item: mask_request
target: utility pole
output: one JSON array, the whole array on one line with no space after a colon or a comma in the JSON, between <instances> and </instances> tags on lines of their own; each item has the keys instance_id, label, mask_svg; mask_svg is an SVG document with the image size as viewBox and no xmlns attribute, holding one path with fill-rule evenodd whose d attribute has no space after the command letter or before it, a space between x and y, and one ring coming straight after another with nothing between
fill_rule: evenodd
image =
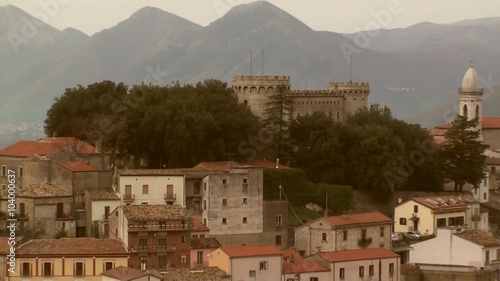
<instances>
[{"instance_id":1,"label":"utility pole","mask_svg":"<svg viewBox=\"0 0 500 281\"><path fill-rule=\"evenodd\" d=\"M328 217L328 193L329 192L325 191L326 199L325 205L325 209L324 216L327 217Z\"/></svg>"},{"instance_id":2,"label":"utility pole","mask_svg":"<svg viewBox=\"0 0 500 281\"><path fill-rule=\"evenodd\" d=\"M253 63L252 52L250 52L250 76L254 75L253 74L252 63Z\"/></svg>"},{"instance_id":3,"label":"utility pole","mask_svg":"<svg viewBox=\"0 0 500 281\"><path fill-rule=\"evenodd\" d=\"M282 185L279 185L279 199L281 202L282 198Z\"/></svg>"}]
</instances>

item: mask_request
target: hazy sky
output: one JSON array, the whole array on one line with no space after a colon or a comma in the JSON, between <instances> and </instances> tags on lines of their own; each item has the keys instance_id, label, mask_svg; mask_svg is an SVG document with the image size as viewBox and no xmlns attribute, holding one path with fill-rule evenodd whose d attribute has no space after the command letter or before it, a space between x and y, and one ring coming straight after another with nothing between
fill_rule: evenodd
<instances>
[{"instance_id":1,"label":"hazy sky","mask_svg":"<svg viewBox=\"0 0 500 281\"><path fill-rule=\"evenodd\" d=\"M417 23L425 21L437 23L449 23L465 19L500 16L500 1L496 0L341 0L270 0L268 1L299 19L315 30L325 30L348 33L378 27L391 28L404 27ZM124 20L139 9L145 6L153 6L172 13L204 26L220 17L232 7L241 4L255 2L251 0L0 0L0 6L11 4L16 6L60 29L72 27L82 31L90 35L101 30L112 27Z\"/></svg>"}]
</instances>

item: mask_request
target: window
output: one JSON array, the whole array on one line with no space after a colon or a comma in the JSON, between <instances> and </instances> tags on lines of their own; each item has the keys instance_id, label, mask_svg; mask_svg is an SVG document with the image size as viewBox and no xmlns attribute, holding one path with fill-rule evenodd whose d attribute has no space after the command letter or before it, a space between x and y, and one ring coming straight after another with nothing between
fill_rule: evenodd
<instances>
[{"instance_id":1,"label":"window","mask_svg":"<svg viewBox=\"0 0 500 281\"><path fill-rule=\"evenodd\" d=\"M147 238L139 238L139 246L147 246Z\"/></svg>"},{"instance_id":2,"label":"window","mask_svg":"<svg viewBox=\"0 0 500 281\"><path fill-rule=\"evenodd\" d=\"M22 263L22 267L21 276L25 277L30 276L31 276L31 264L27 262L23 262L25 263Z\"/></svg>"},{"instance_id":3,"label":"window","mask_svg":"<svg viewBox=\"0 0 500 281\"><path fill-rule=\"evenodd\" d=\"M248 204L248 202L247 198L243 198L243 204Z\"/></svg>"},{"instance_id":4,"label":"window","mask_svg":"<svg viewBox=\"0 0 500 281\"><path fill-rule=\"evenodd\" d=\"M243 101L245 106L248 104L248 100L245 100Z\"/></svg>"},{"instance_id":5,"label":"window","mask_svg":"<svg viewBox=\"0 0 500 281\"><path fill-rule=\"evenodd\" d=\"M418 213L418 205L414 205L414 213Z\"/></svg>"},{"instance_id":6,"label":"window","mask_svg":"<svg viewBox=\"0 0 500 281\"><path fill-rule=\"evenodd\" d=\"M385 232L385 228L384 227L380 227L380 237L384 237Z\"/></svg>"},{"instance_id":7,"label":"window","mask_svg":"<svg viewBox=\"0 0 500 281\"><path fill-rule=\"evenodd\" d=\"M57 218L62 218L63 216L64 204L62 203L57 203L56 208L56 212Z\"/></svg>"},{"instance_id":8,"label":"window","mask_svg":"<svg viewBox=\"0 0 500 281\"><path fill-rule=\"evenodd\" d=\"M282 239L281 235L277 235L275 238L275 245L278 246L282 244Z\"/></svg>"},{"instance_id":9,"label":"window","mask_svg":"<svg viewBox=\"0 0 500 281\"><path fill-rule=\"evenodd\" d=\"M362 229L361 232L361 238L362 240L366 240L366 229Z\"/></svg>"},{"instance_id":10,"label":"window","mask_svg":"<svg viewBox=\"0 0 500 281\"><path fill-rule=\"evenodd\" d=\"M369 274L370 276L374 276L374 265L369 265Z\"/></svg>"},{"instance_id":11,"label":"window","mask_svg":"<svg viewBox=\"0 0 500 281\"><path fill-rule=\"evenodd\" d=\"M268 268L268 262L266 261L261 261L260 264L260 270L267 270Z\"/></svg>"},{"instance_id":12,"label":"window","mask_svg":"<svg viewBox=\"0 0 500 281\"><path fill-rule=\"evenodd\" d=\"M160 255L162 256L158 256L158 263L160 268L166 268L167 266L167 260L165 255Z\"/></svg>"},{"instance_id":13,"label":"window","mask_svg":"<svg viewBox=\"0 0 500 281\"><path fill-rule=\"evenodd\" d=\"M345 279L345 270L344 268L340 268L339 271L339 278L341 279Z\"/></svg>"},{"instance_id":14,"label":"window","mask_svg":"<svg viewBox=\"0 0 500 281\"><path fill-rule=\"evenodd\" d=\"M364 277L364 266L360 266L359 269L359 277Z\"/></svg>"},{"instance_id":15,"label":"window","mask_svg":"<svg viewBox=\"0 0 500 281\"><path fill-rule=\"evenodd\" d=\"M223 179L222 182L223 185L227 185L227 180L225 179Z\"/></svg>"},{"instance_id":16,"label":"window","mask_svg":"<svg viewBox=\"0 0 500 281\"><path fill-rule=\"evenodd\" d=\"M389 266L389 274L392 276L394 273L394 263L390 263Z\"/></svg>"},{"instance_id":17,"label":"window","mask_svg":"<svg viewBox=\"0 0 500 281\"><path fill-rule=\"evenodd\" d=\"M491 171L492 173L496 173L496 167L491 167Z\"/></svg>"},{"instance_id":18,"label":"window","mask_svg":"<svg viewBox=\"0 0 500 281\"><path fill-rule=\"evenodd\" d=\"M406 218L400 218L399 221L400 225L406 225L407 223Z\"/></svg>"},{"instance_id":19,"label":"window","mask_svg":"<svg viewBox=\"0 0 500 281\"><path fill-rule=\"evenodd\" d=\"M327 233L323 232L322 235L322 241L327 241Z\"/></svg>"},{"instance_id":20,"label":"window","mask_svg":"<svg viewBox=\"0 0 500 281\"><path fill-rule=\"evenodd\" d=\"M42 271L43 269L42 275L45 276L52 276L53 274L53 264L49 262L45 262L44 264L43 262L43 266Z\"/></svg>"},{"instance_id":21,"label":"window","mask_svg":"<svg viewBox=\"0 0 500 281\"><path fill-rule=\"evenodd\" d=\"M227 199L223 199L222 202L222 206L227 206Z\"/></svg>"},{"instance_id":22,"label":"window","mask_svg":"<svg viewBox=\"0 0 500 281\"><path fill-rule=\"evenodd\" d=\"M193 194L197 195L200 194L200 182L194 182L194 185Z\"/></svg>"},{"instance_id":23,"label":"window","mask_svg":"<svg viewBox=\"0 0 500 281\"><path fill-rule=\"evenodd\" d=\"M181 258L181 264L186 264L187 262L187 256L186 255L182 255Z\"/></svg>"},{"instance_id":24,"label":"window","mask_svg":"<svg viewBox=\"0 0 500 281\"><path fill-rule=\"evenodd\" d=\"M6 176L7 174L7 167L4 165L2 165L1 172L1 176Z\"/></svg>"},{"instance_id":25,"label":"window","mask_svg":"<svg viewBox=\"0 0 500 281\"><path fill-rule=\"evenodd\" d=\"M18 177L21 178L23 177L23 167L21 166L20 165L19 170Z\"/></svg>"},{"instance_id":26,"label":"window","mask_svg":"<svg viewBox=\"0 0 500 281\"><path fill-rule=\"evenodd\" d=\"M167 246L166 245L166 238L158 238L158 246L163 247Z\"/></svg>"},{"instance_id":27,"label":"window","mask_svg":"<svg viewBox=\"0 0 500 281\"><path fill-rule=\"evenodd\" d=\"M487 178L484 178L484 186L487 186Z\"/></svg>"},{"instance_id":28,"label":"window","mask_svg":"<svg viewBox=\"0 0 500 281\"><path fill-rule=\"evenodd\" d=\"M205 211L207 208L207 202L205 199L203 202L203 207Z\"/></svg>"},{"instance_id":29,"label":"window","mask_svg":"<svg viewBox=\"0 0 500 281\"><path fill-rule=\"evenodd\" d=\"M319 280L318 277L310 277L310 281L318 281Z\"/></svg>"},{"instance_id":30,"label":"window","mask_svg":"<svg viewBox=\"0 0 500 281\"><path fill-rule=\"evenodd\" d=\"M455 217L455 224L460 226L463 225L464 225L464 217L462 216L460 217Z\"/></svg>"},{"instance_id":31,"label":"window","mask_svg":"<svg viewBox=\"0 0 500 281\"><path fill-rule=\"evenodd\" d=\"M74 265L74 276L83 276L85 275L84 268L84 263L82 262L76 262Z\"/></svg>"},{"instance_id":32,"label":"window","mask_svg":"<svg viewBox=\"0 0 500 281\"><path fill-rule=\"evenodd\" d=\"M343 232L343 241L347 241L347 240L348 234L347 236L348 232L349 231L345 230Z\"/></svg>"},{"instance_id":33,"label":"window","mask_svg":"<svg viewBox=\"0 0 500 281\"><path fill-rule=\"evenodd\" d=\"M445 227L446 225L446 218L439 218L441 219L437 219L437 227Z\"/></svg>"},{"instance_id":34,"label":"window","mask_svg":"<svg viewBox=\"0 0 500 281\"><path fill-rule=\"evenodd\" d=\"M187 242L187 236L186 235L182 235L181 238L181 243L186 244Z\"/></svg>"},{"instance_id":35,"label":"window","mask_svg":"<svg viewBox=\"0 0 500 281\"><path fill-rule=\"evenodd\" d=\"M281 227L282 225L282 217L283 216L280 215L276 216L276 225L277 227Z\"/></svg>"},{"instance_id":36,"label":"window","mask_svg":"<svg viewBox=\"0 0 500 281\"><path fill-rule=\"evenodd\" d=\"M166 229L166 221L159 221L159 229Z\"/></svg>"},{"instance_id":37,"label":"window","mask_svg":"<svg viewBox=\"0 0 500 281\"><path fill-rule=\"evenodd\" d=\"M302 257L306 256L305 255L305 250L299 250L299 255Z\"/></svg>"},{"instance_id":38,"label":"window","mask_svg":"<svg viewBox=\"0 0 500 281\"><path fill-rule=\"evenodd\" d=\"M108 219L110 212L110 206L105 206L104 211L105 220L106 219Z\"/></svg>"},{"instance_id":39,"label":"window","mask_svg":"<svg viewBox=\"0 0 500 281\"><path fill-rule=\"evenodd\" d=\"M25 215L25 203L20 203L19 206L19 213L20 217L24 217Z\"/></svg>"},{"instance_id":40,"label":"window","mask_svg":"<svg viewBox=\"0 0 500 281\"><path fill-rule=\"evenodd\" d=\"M205 238L205 234L200 234L200 238Z\"/></svg>"},{"instance_id":41,"label":"window","mask_svg":"<svg viewBox=\"0 0 500 281\"><path fill-rule=\"evenodd\" d=\"M242 181L242 190L243 192L247 192L248 190L248 179L244 178Z\"/></svg>"},{"instance_id":42,"label":"window","mask_svg":"<svg viewBox=\"0 0 500 281\"><path fill-rule=\"evenodd\" d=\"M247 222L247 217L243 217L242 222L243 223L247 223L248 221Z\"/></svg>"},{"instance_id":43,"label":"window","mask_svg":"<svg viewBox=\"0 0 500 281\"><path fill-rule=\"evenodd\" d=\"M256 276L256 271L254 270L250 270L249 273L249 277L251 277L255 278Z\"/></svg>"},{"instance_id":44,"label":"window","mask_svg":"<svg viewBox=\"0 0 500 281\"><path fill-rule=\"evenodd\" d=\"M487 200L487 194L485 191L483 194L483 199L486 200Z\"/></svg>"},{"instance_id":45,"label":"window","mask_svg":"<svg viewBox=\"0 0 500 281\"><path fill-rule=\"evenodd\" d=\"M149 194L149 186L147 185L143 185L142 189L142 193L145 194Z\"/></svg>"},{"instance_id":46,"label":"window","mask_svg":"<svg viewBox=\"0 0 500 281\"><path fill-rule=\"evenodd\" d=\"M204 191L208 190L207 189L207 183L204 183Z\"/></svg>"},{"instance_id":47,"label":"window","mask_svg":"<svg viewBox=\"0 0 500 281\"><path fill-rule=\"evenodd\" d=\"M225 218L222 219L222 224L227 224L227 219Z\"/></svg>"}]
</instances>

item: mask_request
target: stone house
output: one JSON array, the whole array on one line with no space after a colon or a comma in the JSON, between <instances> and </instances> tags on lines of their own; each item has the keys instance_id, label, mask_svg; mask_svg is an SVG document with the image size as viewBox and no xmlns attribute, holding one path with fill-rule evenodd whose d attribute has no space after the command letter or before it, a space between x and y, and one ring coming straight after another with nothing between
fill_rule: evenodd
<instances>
[{"instance_id":1,"label":"stone house","mask_svg":"<svg viewBox=\"0 0 500 281\"><path fill-rule=\"evenodd\" d=\"M102 273L102 281L162 281L162 276L156 272L145 270L147 271L138 270L140 269L131 268L123 266L120 266L109 270Z\"/></svg>"},{"instance_id":2,"label":"stone house","mask_svg":"<svg viewBox=\"0 0 500 281\"><path fill-rule=\"evenodd\" d=\"M7 255L11 255L11 248L17 249L18 245L22 239L23 238L18 236L16 237L4 236L6 237L0 237L0 264L5 265L0 267L0 281L6 281L6 277L7 271L10 267L10 265L6 262L10 262L10 257L7 257Z\"/></svg>"},{"instance_id":3,"label":"stone house","mask_svg":"<svg viewBox=\"0 0 500 281\"><path fill-rule=\"evenodd\" d=\"M208 267L209 263L208 262L207 255L209 254L221 246L219 242L218 242L216 238L209 238L203 237L205 238L192 238L191 241L191 253L190 251L191 268L203 268Z\"/></svg>"},{"instance_id":4,"label":"stone house","mask_svg":"<svg viewBox=\"0 0 500 281\"><path fill-rule=\"evenodd\" d=\"M8 280L15 281L28 280L43 281L41 280L68 281L80 280L91 281L98 281L102 280L101 273L119 266L126 266L128 261L128 252L126 248L120 241L105 239L83 238L62 238L60 239L33 239L18 247L16 255L16 272L8 274Z\"/></svg>"},{"instance_id":5,"label":"stone house","mask_svg":"<svg viewBox=\"0 0 500 281\"><path fill-rule=\"evenodd\" d=\"M321 264L320 262L312 260L306 261L299 255L294 251L290 249L281 250L283 257L283 267L282 280L287 281L296 281L298 276L300 277L300 280L331 281L330 275L331 276L330 268Z\"/></svg>"},{"instance_id":6,"label":"stone house","mask_svg":"<svg viewBox=\"0 0 500 281\"><path fill-rule=\"evenodd\" d=\"M323 251L335 251L374 248L383 247L387 249L391 249L391 237L393 220L379 212L352 214L319 218L307 224L295 229L295 247L301 256L306 256Z\"/></svg>"},{"instance_id":7,"label":"stone house","mask_svg":"<svg viewBox=\"0 0 500 281\"><path fill-rule=\"evenodd\" d=\"M113 210L120 206L120 198L116 194L112 188L95 188L93 189L87 189L85 195L85 209L89 211L86 212L86 223L89 227L86 228L86 236L90 237L92 236L96 238L108 238L109 230L109 216Z\"/></svg>"}]
</instances>

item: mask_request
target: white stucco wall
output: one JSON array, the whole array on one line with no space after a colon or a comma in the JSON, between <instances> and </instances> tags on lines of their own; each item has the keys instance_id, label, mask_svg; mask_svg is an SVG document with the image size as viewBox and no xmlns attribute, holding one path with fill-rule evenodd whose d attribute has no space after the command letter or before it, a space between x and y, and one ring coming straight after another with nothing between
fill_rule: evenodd
<instances>
[{"instance_id":1,"label":"white stucco wall","mask_svg":"<svg viewBox=\"0 0 500 281\"><path fill-rule=\"evenodd\" d=\"M119 182L120 187L119 189L121 198L123 198L125 191L125 185L131 185L131 194L135 195L134 205L138 205L142 203L147 203L150 205L165 204L164 196L167 192L167 185L173 185L174 194L176 195L176 199L173 204L185 206L185 180L184 176L170 175L166 175L148 176L144 175L138 176L128 176L120 175ZM148 185L148 194L143 194L143 185Z\"/></svg>"}]
</instances>

